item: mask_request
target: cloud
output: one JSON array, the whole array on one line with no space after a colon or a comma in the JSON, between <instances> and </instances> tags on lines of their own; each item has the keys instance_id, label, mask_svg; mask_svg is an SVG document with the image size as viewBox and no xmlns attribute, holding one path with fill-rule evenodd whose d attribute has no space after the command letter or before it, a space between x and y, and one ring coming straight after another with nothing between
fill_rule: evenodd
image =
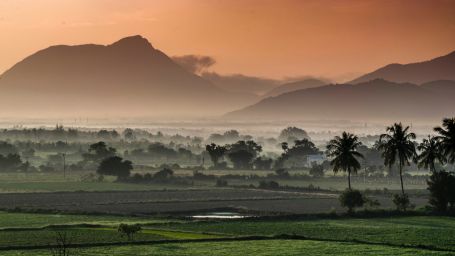
<instances>
[{"instance_id":1,"label":"cloud","mask_svg":"<svg viewBox=\"0 0 455 256\"><path fill-rule=\"evenodd\" d=\"M173 60L185 69L190 72L196 74L201 74L216 63L215 59L209 56L193 55L185 55L181 56L176 56L172 57Z\"/></svg>"}]
</instances>

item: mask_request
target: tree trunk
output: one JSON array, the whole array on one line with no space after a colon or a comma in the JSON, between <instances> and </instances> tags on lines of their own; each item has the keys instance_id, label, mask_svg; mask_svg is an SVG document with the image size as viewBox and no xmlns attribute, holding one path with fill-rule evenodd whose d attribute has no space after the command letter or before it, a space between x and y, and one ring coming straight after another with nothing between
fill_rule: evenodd
<instances>
[{"instance_id":1,"label":"tree trunk","mask_svg":"<svg viewBox=\"0 0 455 256\"><path fill-rule=\"evenodd\" d=\"M351 189L351 180L350 175L351 177L351 173L348 169L348 186L350 191Z\"/></svg>"},{"instance_id":2,"label":"tree trunk","mask_svg":"<svg viewBox=\"0 0 455 256\"><path fill-rule=\"evenodd\" d=\"M399 167L400 180L401 184L402 195L405 195L403 182L402 171L402 164L400 164Z\"/></svg>"}]
</instances>

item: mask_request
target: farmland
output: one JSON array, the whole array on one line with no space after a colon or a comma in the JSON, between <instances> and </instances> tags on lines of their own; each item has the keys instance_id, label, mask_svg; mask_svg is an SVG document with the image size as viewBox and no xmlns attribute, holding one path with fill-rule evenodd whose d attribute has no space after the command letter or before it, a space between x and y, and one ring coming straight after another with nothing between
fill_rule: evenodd
<instances>
[{"instance_id":1,"label":"farmland","mask_svg":"<svg viewBox=\"0 0 455 256\"><path fill-rule=\"evenodd\" d=\"M56 232L66 233L76 247L77 255L234 255L254 254L259 255L300 255L304 251L311 255L332 255L335 249L339 255L453 255L455 251L455 243L452 239L455 235L455 219L451 217L432 217L426 216L375 218L338 218L324 219L303 217L292 220L279 218L211 221L198 221L187 219L172 219L164 218L75 215L36 214L18 213L0 213L3 228L0 232L0 245L1 255L44 255L50 255L48 249L36 249L52 245ZM135 236L135 241L129 241L117 233L116 226L120 223L140 223L144 229Z\"/></svg>"}]
</instances>

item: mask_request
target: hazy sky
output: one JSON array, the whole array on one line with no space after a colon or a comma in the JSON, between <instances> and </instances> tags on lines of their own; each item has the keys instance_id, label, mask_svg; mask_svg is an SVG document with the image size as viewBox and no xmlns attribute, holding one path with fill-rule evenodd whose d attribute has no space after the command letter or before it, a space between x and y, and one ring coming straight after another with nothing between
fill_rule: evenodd
<instances>
[{"instance_id":1,"label":"hazy sky","mask_svg":"<svg viewBox=\"0 0 455 256\"><path fill-rule=\"evenodd\" d=\"M211 70L222 73L238 73L279 78L289 76L311 75L345 79L392 62L408 63L445 54L455 50L455 0L411 0L407 1L337 0L148 0L0 0L0 73L18 61L42 48L56 44L76 44L87 43L108 44L128 35L141 34L150 40L153 45L169 55L200 54L214 57L218 62Z\"/></svg>"}]
</instances>

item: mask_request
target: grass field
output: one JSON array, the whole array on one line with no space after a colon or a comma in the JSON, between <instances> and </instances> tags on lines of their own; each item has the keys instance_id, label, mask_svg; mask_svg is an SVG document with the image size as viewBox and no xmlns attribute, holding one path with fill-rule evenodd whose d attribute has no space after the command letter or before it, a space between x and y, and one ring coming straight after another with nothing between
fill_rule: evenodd
<instances>
[{"instance_id":1,"label":"grass field","mask_svg":"<svg viewBox=\"0 0 455 256\"><path fill-rule=\"evenodd\" d=\"M136 217L39 214L9 213L0 213L0 255L35 255L39 256L50 255L48 250L36 250L29 246L47 246L54 243L56 231L67 234L73 244L86 245L77 249L78 255L161 255L166 256L177 255L335 255L455 255L455 218L451 217L422 216L408 217L372 218L367 219L357 218L290 220L271 219L267 220L247 220L199 221ZM141 223L144 229L135 236L135 240L150 244L131 244L115 230L119 223ZM290 235L296 239L282 238L283 234ZM17 248L10 250L11 246L25 247L21 250ZM101 243L117 243L110 246Z\"/></svg>"},{"instance_id":2,"label":"grass field","mask_svg":"<svg viewBox=\"0 0 455 256\"><path fill-rule=\"evenodd\" d=\"M286 234L303 236L307 238L328 240L366 242L394 245L419 246L426 246L441 249L447 249L455 251L455 218L449 217L428 217L406 217L384 218L330 220L323 219L321 220L307 220L297 221L293 220L285 221L254 221L242 220L238 221L198 222L194 222L167 224L158 224L156 225L167 229L199 232L209 232L230 235L277 235Z\"/></svg>"},{"instance_id":3,"label":"grass field","mask_svg":"<svg viewBox=\"0 0 455 256\"><path fill-rule=\"evenodd\" d=\"M444 256L455 255L451 252L446 252L408 248L403 248L377 245L373 245L339 242L304 241L286 240L272 240L270 241L246 241L224 242L213 242L166 244L134 246L122 246L104 247L86 248L79 250L77 255L86 256L98 255L103 256L148 256L152 255L161 256L171 256L182 255L189 256L212 255L222 256L243 255L268 256L299 256L303 255L322 256L336 255L357 256L369 255L374 256L383 256L387 255L404 256ZM33 250L29 251L13 251L1 252L5 256L45 256L50 255L48 251L44 250Z\"/></svg>"}]
</instances>

